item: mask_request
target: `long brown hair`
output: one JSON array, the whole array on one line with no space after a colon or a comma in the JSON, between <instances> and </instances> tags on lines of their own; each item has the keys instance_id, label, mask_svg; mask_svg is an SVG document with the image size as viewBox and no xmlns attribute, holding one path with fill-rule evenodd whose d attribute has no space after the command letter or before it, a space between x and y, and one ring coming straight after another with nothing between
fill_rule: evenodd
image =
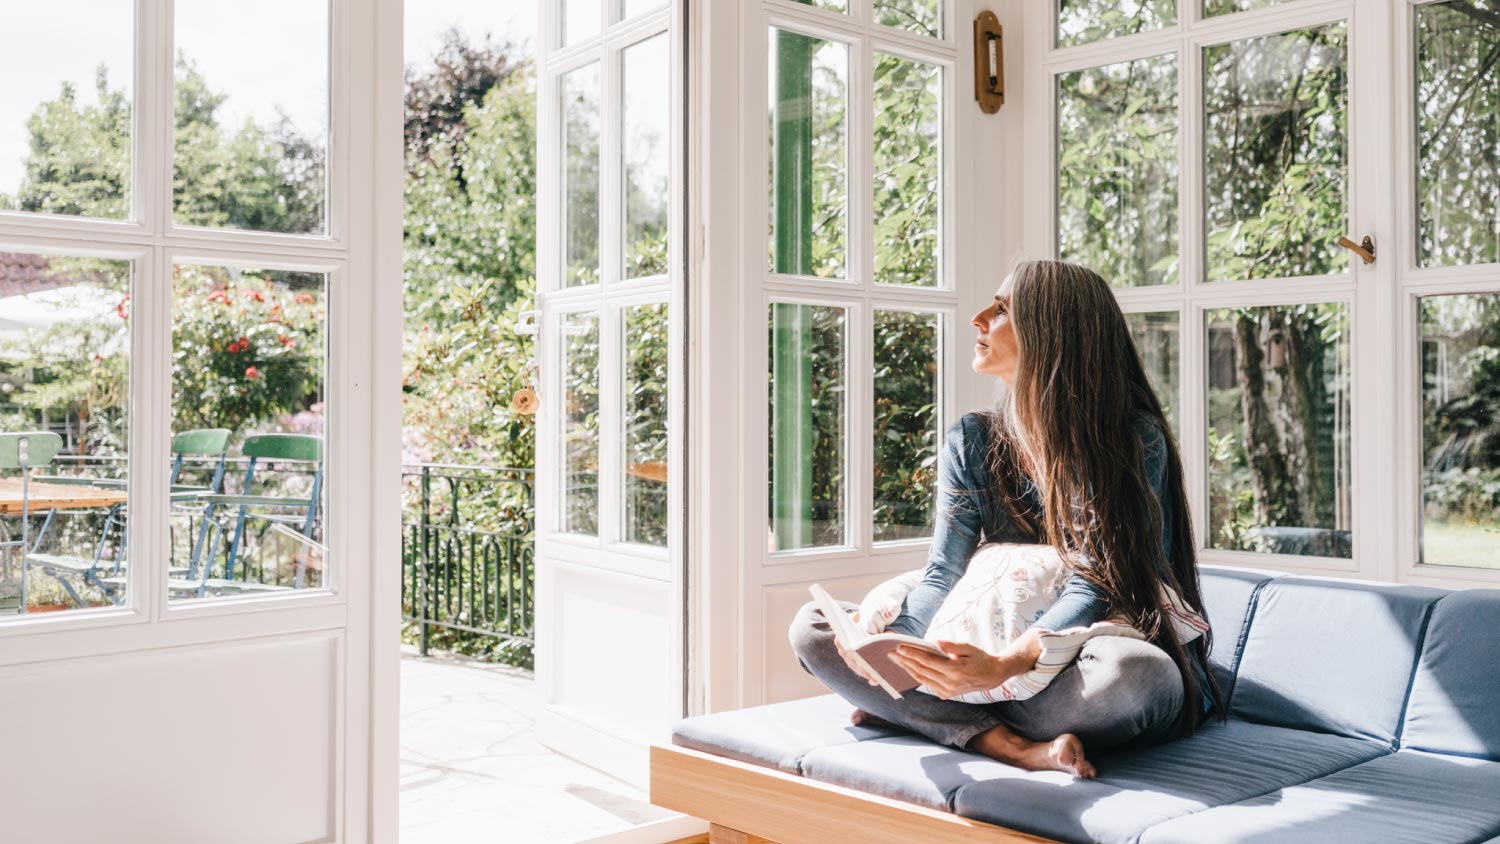
<instances>
[{"instance_id":1,"label":"long brown hair","mask_svg":"<svg viewBox=\"0 0 1500 844\"><path fill-rule=\"evenodd\" d=\"M1191 734L1201 713L1204 691L1188 656L1191 648L1206 666L1210 634L1186 645L1178 639L1157 586L1164 580L1196 611L1203 611L1192 526L1186 504L1181 458L1161 405L1147 379L1127 323L1106 281L1092 270L1075 264L1049 260L1022 263L1014 270L1009 310L1019 354L1012 388L994 415L988 465L1011 523L1060 550L1069 567L1101 590L1112 609L1170 655L1183 677L1185 696L1178 732ZM1166 445L1166 484L1159 502L1145 473L1145 453L1136 422L1142 415L1160 430ZM1044 502L1040 521L1021 504L1029 477ZM1164 559L1162 505L1170 507L1171 559ZM1218 717L1224 717L1223 699L1210 673Z\"/></svg>"}]
</instances>

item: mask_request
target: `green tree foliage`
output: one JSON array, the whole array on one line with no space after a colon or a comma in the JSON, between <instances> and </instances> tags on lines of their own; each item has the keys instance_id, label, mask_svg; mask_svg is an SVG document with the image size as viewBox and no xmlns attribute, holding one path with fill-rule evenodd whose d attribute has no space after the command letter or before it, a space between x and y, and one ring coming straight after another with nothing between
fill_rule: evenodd
<instances>
[{"instance_id":1,"label":"green tree foliage","mask_svg":"<svg viewBox=\"0 0 1500 844\"><path fill-rule=\"evenodd\" d=\"M96 74L97 105L81 105L72 84L64 83L57 99L40 104L25 124L30 139L22 182L15 196L0 195L0 208L37 212L118 219L130 216L131 136L131 106L124 90L111 88L105 67L100 66Z\"/></svg>"},{"instance_id":2,"label":"green tree foliage","mask_svg":"<svg viewBox=\"0 0 1500 844\"><path fill-rule=\"evenodd\" d=\"M511 410L514 391L532 383L533 337L517 332L522 312L533 307L535 287L535 101L533 68L512 47L469 43L451 32L433 68L422 74L408 73L405 242L406 322L405 422L412 456L442 462L527 467L533 466L534 418Z\"/></svg>"}]
</instances>

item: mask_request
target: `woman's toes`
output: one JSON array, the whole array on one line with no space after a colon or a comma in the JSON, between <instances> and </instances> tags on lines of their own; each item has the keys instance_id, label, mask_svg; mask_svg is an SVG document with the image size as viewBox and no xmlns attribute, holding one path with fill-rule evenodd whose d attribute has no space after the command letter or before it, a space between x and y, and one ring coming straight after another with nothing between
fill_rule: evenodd
<instances>
[{"instance_id":1,"label":"woman's toes","mask_svg":"<svg viewBox=\"0 0 1500 844\"><path fill-rule=\"evenodd\" d=\"M1056 769L1073 774L1081 778L1092 778L1096 773L1094 768L1085 757L1081 741L1074 734L1063 734L1054 740L1049 747L1049 755Z\"/></svg>"}]
</instances>

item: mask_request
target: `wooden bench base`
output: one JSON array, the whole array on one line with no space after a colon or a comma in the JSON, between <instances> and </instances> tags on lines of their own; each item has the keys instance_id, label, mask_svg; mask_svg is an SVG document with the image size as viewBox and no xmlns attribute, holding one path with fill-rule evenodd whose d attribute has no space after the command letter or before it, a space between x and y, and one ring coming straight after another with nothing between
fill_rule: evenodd
<instances>
[{"instance_id":1,"label":"wooden bench base","mask_svg":"<svg viewBox=\"0 0 1500 844\"><path fill-rule=\"evenodd\" d=\"M650 792L651 803L711 822L711 844L829 844L846 841L872 844L1056 844L1028 834L766 768L678 747L652 746Z\"/></svg>"}]
</instances>

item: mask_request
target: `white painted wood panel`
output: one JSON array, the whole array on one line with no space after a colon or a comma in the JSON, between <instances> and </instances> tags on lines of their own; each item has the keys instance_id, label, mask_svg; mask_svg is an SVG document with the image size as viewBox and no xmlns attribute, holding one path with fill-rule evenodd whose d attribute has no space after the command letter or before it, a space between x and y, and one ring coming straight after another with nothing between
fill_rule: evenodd
<instances>
[{"instance_id":1,"label":"white painted wood panel","mask_svg":"<svg viewBox=\"0 0 1500 844\"><path fill-rule=\"evenodd\" d=\"M341 639L335 632L224 645L180 648L10 667L0 671L0 744L8 761L0 768L0 798L4 819L0 840L57 844L293 844L334 840L340 777Z\"/></svg>"}]
</instances>

